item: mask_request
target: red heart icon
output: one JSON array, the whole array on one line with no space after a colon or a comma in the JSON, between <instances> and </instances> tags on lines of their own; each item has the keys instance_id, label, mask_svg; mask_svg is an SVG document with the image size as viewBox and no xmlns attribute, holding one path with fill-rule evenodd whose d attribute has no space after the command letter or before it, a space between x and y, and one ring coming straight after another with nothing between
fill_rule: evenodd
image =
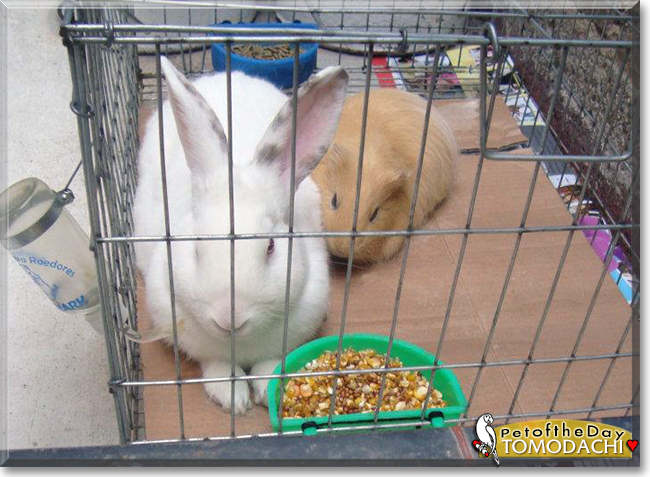
<instances>
[{"instance_id":1,"label":"red heart icon","mask_svg":"<svg viewBox=\"0 0 650 477\"><path fill-rule=\"evenodd\" d=\"M638 440L628 440L627 443L628 447L630 448L632 452L635 450L638 445Z\"/></svg>"}]
</instances>

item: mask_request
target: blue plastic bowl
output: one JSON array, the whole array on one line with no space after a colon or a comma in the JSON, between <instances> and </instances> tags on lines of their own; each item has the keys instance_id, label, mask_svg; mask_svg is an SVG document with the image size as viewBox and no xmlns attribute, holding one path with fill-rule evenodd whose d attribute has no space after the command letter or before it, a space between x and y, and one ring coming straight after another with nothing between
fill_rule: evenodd
<instances>
[{"instance_id":1,"label":"blue plastic bowl","mask_svg":"<svg viewBox=\"0 0 650 477\"><path fill-rule=\"evenodd\" d=\"M251 76L266 79L281 89L290 89L293 85L294 57L277 60L256 59L242 56L231 51L231 69L243 72ZM300 46L303 51L299 56L299 67L298 78L300 84L308 79L316 67L318 43L301 43ZM224 28L240 28L244 27L257 28L267 28L318 29L317 25L300 23L221 23L213 26ZM226 50L223 43L214 43L212 47L212 57L214 71L226 71Z\"/></svg>"}]
</instances>

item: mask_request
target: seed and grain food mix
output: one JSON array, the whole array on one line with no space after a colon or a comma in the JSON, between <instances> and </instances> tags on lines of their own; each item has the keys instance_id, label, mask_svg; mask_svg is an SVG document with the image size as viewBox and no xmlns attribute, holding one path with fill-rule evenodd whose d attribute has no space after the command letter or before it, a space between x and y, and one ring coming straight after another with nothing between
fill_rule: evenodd
<instances>
[{"instance_id":1,"label":"seed and grain food mix","mask_svg":"<svg viewBox=\"0 0 650 477\"><path fill-rule=\"evenodd\" d=\"M294 51L295 49L293 45L270 45L248 44L234 45L232 49L236 54L256 59L278 60L290 58L294 56ZM299 55L304 52L303 48L299 48Z\"/></svg>"},{"instance_id":2,"label":"seed and grain food mix","mask_svg":"<svg viewBox=\"0 0 650 477\"><path fill-rule=\"evenodd\" d=\"M293 377L286 383L283 401L283 418L295 418L327 416L329 412L335 376ZM381 373L366 373L356 375L350 374L337 377L335 415L369 412L374 412L378 400L382 377ZM386 373L386 382L380 411L410 410L421 409L427 393L428 381L420 372L395 371ZM349 348L341 352L340 370L361 369L376 369L385 367L386 357L370 349L358 351ZM337 352L327 351L309 363L299 372L319 372L336 370ZM441 391L433 389L426 407L445 407ZM403 367L402 362L397 358L391 358L389 368Z\"/></svg>"}]
</instances>

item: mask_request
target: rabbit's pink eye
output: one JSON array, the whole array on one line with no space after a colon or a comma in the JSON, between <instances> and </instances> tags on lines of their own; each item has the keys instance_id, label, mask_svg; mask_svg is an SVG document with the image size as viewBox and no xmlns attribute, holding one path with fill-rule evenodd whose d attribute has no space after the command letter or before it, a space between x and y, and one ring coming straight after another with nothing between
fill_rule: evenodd
<instances>
[{"instance_id":1,"label":"rabbit's pink eye","mask_svg":"<svg viewBox=\"0 0 650 477\"><path fill-rule=\"evenodd\" d=\"M274 240L272 239L270 239L269 242L267 249L267 255L271 255L274 251Z\"/></svg>"}]
</instances>

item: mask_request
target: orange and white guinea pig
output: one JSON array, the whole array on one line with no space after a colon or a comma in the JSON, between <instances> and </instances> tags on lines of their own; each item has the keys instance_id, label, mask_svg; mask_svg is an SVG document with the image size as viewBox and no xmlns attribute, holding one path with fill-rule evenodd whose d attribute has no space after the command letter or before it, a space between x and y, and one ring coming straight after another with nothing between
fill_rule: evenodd
<instances>
[{"instance_id":1,"label":"orange and white guinea pig","mask_svg":"<svg viewBox=\"0 0 650 477\"><path fill-rule=\"evenodd\" d=\"M403 230L407 228L422 138L427 101L415 94L393 89L379 89L370 91L369 98L360 199L357 226L357 231ZM364 96L360 93L346 99L337 131L332 145L312 174L321 191L324 227L328 231L351 231L355 201ZM432 106L413 226L420 229L435 208L449 193L452 185L454 165L458 151L453 133L441 115ZM402 248L404 236L358 237L355 242L354 261L361 263L384 261L393 257ZM350 237L330 237L328 247L332 255L348 259L350 244Z\"/></svg>"}]
</instances>

